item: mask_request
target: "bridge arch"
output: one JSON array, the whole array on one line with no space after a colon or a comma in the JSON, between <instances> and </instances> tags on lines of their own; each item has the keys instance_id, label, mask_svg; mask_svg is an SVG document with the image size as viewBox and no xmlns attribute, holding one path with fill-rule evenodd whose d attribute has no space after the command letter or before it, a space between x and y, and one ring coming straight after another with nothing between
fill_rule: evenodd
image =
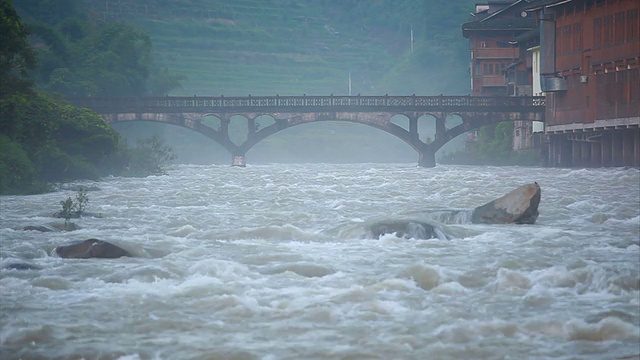
<instances>
[{"instance_id":1,"label":"bridge arch","mask_svg":"<svg viewBox=\"0 0 640 360\"><path fill-rule=\"evenodd\" d=\"M336 116L334 117L322 115L317 118L308 118L301 121L288 121L291 119L277 119L274 123L255 132L253 136L248 139L247 142L241 145L241 150L247 152L252 148L267 138L283 130L303 125L323 122L348 123L364 125L387 133L401 140L419 153L423 150L422 143L407 130L396 124L392 123L391 118L396 115L404 115L402 114L390 114L378 114L381 118L387 120L374 123L357 117L349 116Z\"/></svg>"},{"instance_id":2,"label":"bridge arch","mask_svg":"<svg viewBox=\"0 0 640 360\"><path fill-rule=\"evenodd\" d=\"M386 162L415 163L417 158L415 149L399 138L375 127L350 121L326 120L295 125L287 127L261 140L248 150L246 154L247 163L293 162L297 163L316 162L343 163L372 162Z\"/></svg>"}]
</instances>

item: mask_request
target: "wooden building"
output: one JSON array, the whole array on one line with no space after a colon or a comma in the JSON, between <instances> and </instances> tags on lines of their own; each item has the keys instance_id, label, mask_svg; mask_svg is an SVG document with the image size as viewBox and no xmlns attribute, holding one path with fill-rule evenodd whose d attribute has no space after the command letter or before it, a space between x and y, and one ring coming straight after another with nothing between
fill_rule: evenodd
<instances>
[{"instance_id":1,"label":"wooden building","mask_svg":"<svg viewBox=\"0 0 640 360\"><path fill-rule=\"evenodd\" d=\"M520 48L512 41L518 36L532 29L536 26L534 18L522 17L513 6L514 0L507 1L490 1L485 4L476 4L476 10L471 21L462 25L463 36L469 40L471 63L471 82L472 96L497 96L518 95L517 81L519 86L531 84L530 78L527 74L525 59L521 58ZM507 81L506 70L512 70L518 74L509 85Z\"/></svg>"},{"instance_id":2,"label":"wooden building","mask_svg":"<svg viewBox=\"0 0 640 360\"><path fill-rule=\"evenodd\" d=\"M547 98L546 125L545 130L549 138L549 166L580 167L640 166L640 0L535 0L529 2L528 10L538 19L540 30L540 86Z\"/></svg>"},{"instance_id":3,"label":"wooden building","mask_svg":"<svg viewBox=\"0 0 640 360\"><path fill-rule=\"evenodd\" d=\"M463 24L462 28L464 37L469 39L470 54L471 62L470 66L472 95L477 96L533 96L531 65L532 67L531 54L527 53L525 45L532 39L537 40L536 19L524 11L525 3L521 1L505 0L476 4L476 10L470 22ZM513 150L526 150L534 148L537 144L533 141L533 126L531 122L514 121ZM542 131L543 127L539 125L537 130Z\"/></svg>"}]
</instances>

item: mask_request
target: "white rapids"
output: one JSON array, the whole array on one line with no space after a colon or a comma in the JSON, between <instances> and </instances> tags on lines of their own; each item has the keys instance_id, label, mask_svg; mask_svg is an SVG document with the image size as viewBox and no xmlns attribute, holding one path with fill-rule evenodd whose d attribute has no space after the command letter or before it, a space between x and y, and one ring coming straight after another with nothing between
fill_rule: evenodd
<instances>
[{"instance_id":1,"label":"white rapids","mask_svg":"<svg viewBox=\"0 0 640 360\"><path fill-rule=\"evenodd\" d=\"M62 221L51 216L74 191L68 189L37 196L0 196L0 359L501 359L615 359L640 357L640 172L636 169L563 169L511 167L439 166L430 170L407 164L270 164L237 168L215 165L175 165L166 176L143 178L108 178L92 185L101 189L89 192L89 212L102 215L74 220L82 229L70 232L22 231L22 227ZM534 180L543 188L536 225L470 225L468 211ZM448 239L402 239L390 234L374 240L363 235L366 223L387 219L412 219L441 222ZM57 245L92 238L113 242L137 256L117 259L64 259L49 255ZM42 269L17 270L6 267L19 261Z\"/></svg>"}]
</instances>

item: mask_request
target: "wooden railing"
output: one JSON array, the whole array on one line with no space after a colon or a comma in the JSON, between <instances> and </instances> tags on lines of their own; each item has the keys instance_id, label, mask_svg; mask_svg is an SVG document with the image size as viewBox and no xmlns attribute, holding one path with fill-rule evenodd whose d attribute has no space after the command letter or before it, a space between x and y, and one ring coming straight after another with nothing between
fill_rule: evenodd
<instances>
[{"instance_id":1,"label":"wooden railing","mask_svg":"<svg viewBox=\"0 0 640 360\"><path fill-rule=\"evenodd\" d=\"M154 97L90 97L68 99L71 103L77 106L89 108L100 113L151 112L194 112L198 113L213 112L262 112L266 111L291 112L353 111L364 112L393 111L478 111L501 112L526 111L544 112L545 97L489 97L467 96L349 96L304 96L276 96L218 97L200 96L186 97L176 96Z\"/></svg>"}]
</instances>

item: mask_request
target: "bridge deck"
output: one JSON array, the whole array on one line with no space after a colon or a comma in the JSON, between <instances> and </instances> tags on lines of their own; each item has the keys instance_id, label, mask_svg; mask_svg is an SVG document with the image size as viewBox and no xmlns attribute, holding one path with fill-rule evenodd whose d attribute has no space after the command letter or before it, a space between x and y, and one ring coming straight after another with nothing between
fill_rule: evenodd
<instances>
[{"instance_id":1,"label":"bridge deck","mask_svg":"<svg viewBox=\"0 0 640 360\"><path fill-rule=\"evenodd\" d=\"M370 112L442 111L451 113L469 111L492 112L544 112L545 97L490 97L468 96L350 96L304 96L273 96L221 97L198 96L188 97L176 96L154 97L127 97L113 98L91 97L69 99L74 105L89 108L101 113L146 112L176 112L211 113L246 112Z\"/></svg>"}]
</instances>

